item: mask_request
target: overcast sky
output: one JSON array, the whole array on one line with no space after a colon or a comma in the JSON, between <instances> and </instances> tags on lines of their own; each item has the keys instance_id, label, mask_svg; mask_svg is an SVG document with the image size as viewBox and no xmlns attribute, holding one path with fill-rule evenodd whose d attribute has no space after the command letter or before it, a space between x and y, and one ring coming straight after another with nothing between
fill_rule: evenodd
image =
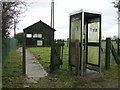
<instances>
[{"instance_id":1,"label":"overcast sky","mask_svg":"<svg viewBox=\"0 0 120 90\"><path fill-rule=\"evenodd\" d=\"M69 37L69 14L75 11L82 9L92 10L102 12L102 36L108 37L109 36L118 35L118 31L117 18L117 9L113 7L112 0L55 0L55 28L56 30L55 35L55 39L65 39ZM28 8L28 10L23 15L26 17L23 17L23 21L21 21L18 25L19 30L17 30L17 34L18 32L22 32L24 28L25 28L41 20L49 25L50 25L51 5L51 0L35 0L31 1L29 0L28 3L32 3Z\"/></svg>"}]
</instances>

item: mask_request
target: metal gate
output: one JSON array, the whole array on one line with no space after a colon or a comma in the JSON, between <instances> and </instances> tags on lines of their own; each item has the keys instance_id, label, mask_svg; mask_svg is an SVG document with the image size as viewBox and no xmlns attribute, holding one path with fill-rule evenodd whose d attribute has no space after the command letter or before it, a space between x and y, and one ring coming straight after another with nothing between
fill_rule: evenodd
<instances>
[{"instance_id":1,"label":"metal gate","mask_svg":"<svg viewBox=\"0 0 120 90\"><path fill-rule=\"evenodd\" d=\"M62 40L56 40L58 41L54 41L53 45L51 47L51 54L50 67L50 73L51 73L56 70L60 68L60 66L62 66L63 52L64 41Z\"/></svg>"}]
</instances>

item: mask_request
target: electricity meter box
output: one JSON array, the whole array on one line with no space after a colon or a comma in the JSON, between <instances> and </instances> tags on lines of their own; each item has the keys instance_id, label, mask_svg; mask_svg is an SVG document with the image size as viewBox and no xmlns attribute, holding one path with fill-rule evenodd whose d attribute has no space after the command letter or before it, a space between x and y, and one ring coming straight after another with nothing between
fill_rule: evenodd
<instances>
[{"instance_id":1,"label":"electricity meter box","mask_svg":"<svg viewBox=\"0 0 120 90\"><path fill-rule=\"evenodd\" d=\"M86 69L87 68L95 69L93 68L96 67L97 67L100 72L101 68L100 61L101 44L101 13L99 12L91 11L82 9L82 10L77 11L70 14L70 20L69 37L69 66L71 71L75 69L76 71L75 67L76 68L79 62L79 69L82 74ZM79 42L79 48L76 47L76 41ZM77 59L79 58L79 60L75 60Z\"/></svg>"}]
</instances>

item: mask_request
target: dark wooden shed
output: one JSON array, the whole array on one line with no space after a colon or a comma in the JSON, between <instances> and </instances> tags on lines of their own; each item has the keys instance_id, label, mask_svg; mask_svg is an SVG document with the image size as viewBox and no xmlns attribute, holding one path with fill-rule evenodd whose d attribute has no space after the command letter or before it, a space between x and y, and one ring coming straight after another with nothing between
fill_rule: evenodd
<instances>
[{"instance_id":1,"label":"dark wooden shed","mask_svg":"<svg viewBox=\"0 0 120 90\"><path fill-rule=\"evenodd\" d=\"M40 21L28 27L23 30L25 34L26 42L26 46L35 47L40 47L38 46L45 47L51 46L52 42L53 44L54 38L54 31L56 31L56 30L52 28L48 25L40 20Z\"/></svg>"}]
</instances>

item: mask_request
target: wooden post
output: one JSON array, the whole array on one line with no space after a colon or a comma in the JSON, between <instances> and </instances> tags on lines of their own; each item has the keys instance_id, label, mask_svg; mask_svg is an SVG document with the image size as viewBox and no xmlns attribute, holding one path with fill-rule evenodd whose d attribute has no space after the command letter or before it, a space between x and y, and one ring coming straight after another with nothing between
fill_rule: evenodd
<instances>
[{"instance_id":1,"label":"wooden post","mask_svg":"<svg viewBox=\"0 0 120 90\"><path fill-rule=\"evenodd\" d=\"M120 50L119 45L120 47L119 42L120 44L120 39L118 38L117 44L118 48L117 53L118 51L118 55L120 55Z\"/></svg>"},{"instance_id":2,"label":"wooden post","mask_svg":"<svg viewBox=\"0 0 120 90\"><path fill-rule=\"evenodd\" d=\"M67 39L67 47L69 47L69 39Z\"/></svg>"},{"instance_id":3,"label":"wooden post","mask_svg":"<svg viewBox=\"0 0 120 90\"><path fill-rule=\"evenodd\" d=\"M110 56L111 44L111 39L110 38L106 38L106 57L105 64L105 68L108 69L110 68Z\"/></svg>"},{"instance_id":4,"label":"wooden post","mask_svg":"<svg viewBox=\"0 0 120 90\"><path fill-rule=\"evenodd\" d=\"M55 46L54 45L55 41L53 41L51 47L51 51L50 64L50 72L51 74L54 70L54 60L55 56L54 58L54 52Z\"/></svg>"},{"instance_id":5,"label":"wooden post","mask_svg":"<svg viewBox=\"0 0 120 90\"><path fill-rule=\"evenodd\" d=\"M75 41L76 47L76 58L75 56L76 60L76 75L80 75L80 51L79 40L77 40Z\"/></svg>"},{"instance_id":6,"label":"wooden post","mask_svg":"<svg viewBox=\"0 0 120 90\"><path fill-rule=\"evenodd\" d=\"M26 45L25 34L24 35L23 46L22 50L23 54L23 73L25 76L26 72Z\"/></svg>"}]
</instances>

